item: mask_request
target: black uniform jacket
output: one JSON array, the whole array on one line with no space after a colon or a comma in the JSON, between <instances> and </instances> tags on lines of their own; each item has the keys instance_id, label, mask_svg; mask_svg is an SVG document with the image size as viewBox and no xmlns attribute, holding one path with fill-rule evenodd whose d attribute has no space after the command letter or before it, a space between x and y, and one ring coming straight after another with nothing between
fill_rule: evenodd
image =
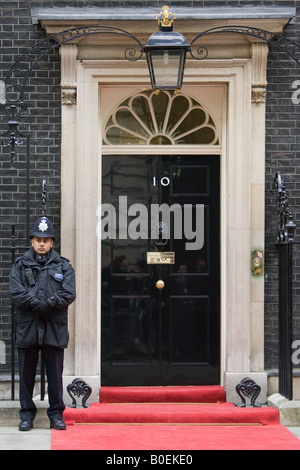
<instances>
[{"instance_id":1,"label":"black uniform jacket","mask_svg":"<svg viewBox=\"0 0 300 470\"><path fill-rule=\"evenodd\" d=\"M16 260L11 270L9 280L11 299L15 309L16 320L15 337L15 344L19 347L28 347L32 345L47 345L62 348L67 348L69 338L68 327L68 306L74 301L76 296L75 285L75 274L71 265L67 259L60 256L55 250L51 249L49 253L48 261L42 266L36 260L33 248L30 248L24 255ZM47 300L50 307L50 321L45 321L32 311L31 305L38 300Z\"/></svg>"}]
</instances>

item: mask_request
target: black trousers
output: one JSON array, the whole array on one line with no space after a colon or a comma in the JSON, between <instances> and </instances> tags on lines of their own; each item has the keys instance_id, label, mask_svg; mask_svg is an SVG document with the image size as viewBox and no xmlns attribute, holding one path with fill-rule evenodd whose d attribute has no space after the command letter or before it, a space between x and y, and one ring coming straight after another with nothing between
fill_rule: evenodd
<instances>
[{"instance_id":1,"label":"black trousers","mask_svg":"<svg viewBox=\"0 0 300 470\"><path fill-rule=\"evenodd\" d=\"M47 413L50 420L61 419L65 406L63 400L63 387L62 380L64 356L64 349L48 346L32 346L27 348L18 348L20 383L20 416L21 420L28 419L33 420L36 415L36 405L32 399L39 353L40 349L46 370L48 387L49 406Z\"/></svg>"}]
</instances>

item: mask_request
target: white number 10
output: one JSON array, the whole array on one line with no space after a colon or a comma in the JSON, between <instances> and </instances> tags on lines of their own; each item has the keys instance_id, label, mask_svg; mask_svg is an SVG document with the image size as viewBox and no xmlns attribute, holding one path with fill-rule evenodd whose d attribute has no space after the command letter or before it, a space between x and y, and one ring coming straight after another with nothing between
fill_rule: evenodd
<instances>
[{"instance_id":1,"label":"white number 10","mask_svg":"<svg viewBox=\"0 0 300 470\"><path fill-rule=\"evenodd\" d=\"M168 177L162 177L160 181L161 185L166 186L168 186L170 183L170 178ZM157 182L156 177L153 177L153 186L156 186L157 184Z\"/></svg>"}]
</instances>

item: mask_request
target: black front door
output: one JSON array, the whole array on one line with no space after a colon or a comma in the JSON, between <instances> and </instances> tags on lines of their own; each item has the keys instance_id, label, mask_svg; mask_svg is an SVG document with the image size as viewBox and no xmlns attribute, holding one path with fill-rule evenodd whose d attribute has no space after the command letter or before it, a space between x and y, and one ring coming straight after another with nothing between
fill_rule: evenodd
<instances>
[{"instance_id":1,"label":"black front door","mask_svg":"<svg viewBox=\"0 0 300 470\"><path fill-rule=\"evenodd\" d=\"M220 179L219 156L123 156L103 156L102 173L102 308L101 323L102 385L202 385L219 383L220 367Z\"/></svg>"}]
</instances>

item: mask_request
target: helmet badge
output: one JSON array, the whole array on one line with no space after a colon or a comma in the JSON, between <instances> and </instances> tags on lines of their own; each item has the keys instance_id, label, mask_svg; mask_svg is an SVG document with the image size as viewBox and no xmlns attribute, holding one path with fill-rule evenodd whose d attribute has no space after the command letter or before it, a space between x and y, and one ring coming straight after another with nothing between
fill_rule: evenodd
<instances>
[{"instance_id":1,"label":"helmet badge","mask_svg":"<svg viewBox=\"0 0 300 470\"><path fill-rule=\"evenodd\" d=\"M45 218L41 219L41 221L38 226L38 229L42 232L47 231L48 229L48 225Z\"/></svg>"}]
</instances>

